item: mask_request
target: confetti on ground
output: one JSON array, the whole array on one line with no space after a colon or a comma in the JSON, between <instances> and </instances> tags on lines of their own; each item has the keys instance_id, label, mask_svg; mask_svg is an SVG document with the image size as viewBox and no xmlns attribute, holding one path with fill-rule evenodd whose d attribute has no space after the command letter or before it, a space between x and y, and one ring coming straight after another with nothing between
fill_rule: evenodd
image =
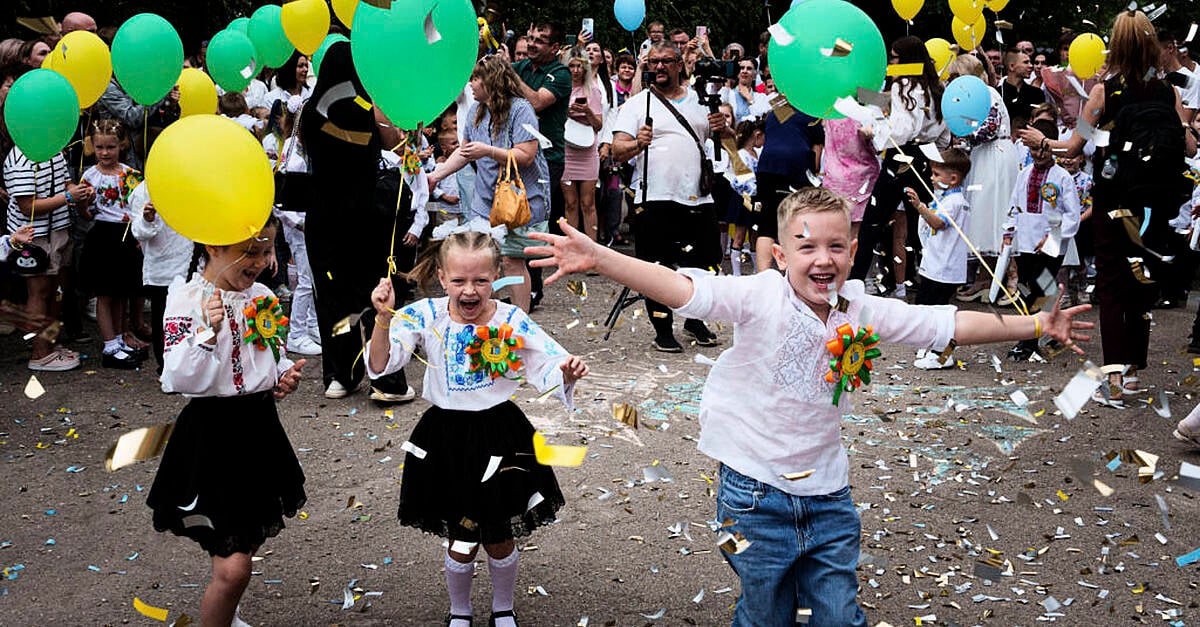
<instances>
[{"instance_id":1,"label":"confetti on ground","mask_svg":"<svg viewBox=\"0 0 1200 627\"><path fill-rule=\"evenodd\" d=\"M167 609L160 608L148 605L135 596L133 603L133 608L143 615L155 620L162 622L166 621L169 613Z\"/></svg>"}]
</instances>

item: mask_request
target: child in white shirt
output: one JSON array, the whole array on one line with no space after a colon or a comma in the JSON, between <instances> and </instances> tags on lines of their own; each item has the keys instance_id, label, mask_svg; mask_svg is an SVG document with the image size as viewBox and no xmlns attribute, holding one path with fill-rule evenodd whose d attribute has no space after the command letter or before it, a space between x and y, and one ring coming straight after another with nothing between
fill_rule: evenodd
<instances>
[{"instance_id":1,"label":"child in white shirt","mask_svg":"<svg viewBox=\"0 0 1200 627\"><path fill-rule=\"evenodd\" d=\"M922 202L914 189L907 188L906 193L921 217L918 227L918 234L923 247L918 273L921 279L917 292L916 305L948 305L960 287L966 282L968 251L966 241L958 229L967 232L970 218L969 206L962 189L962 183L971 169L970 157L961 149L951 148L941 151L941 162L930 162L934 199L931 206ZM922 369L939 369L952 367L954 363L943 345L935 351L919 352L912 365Z\"/></svg>"},{"instance_id":2,"label":"child in white shirt","mask_svg":"<svg viewBox=\"0 0 1200 627\"><path fill-rule=\"evenodd\" d=\"M592 242L587 236L562 223L565 235L531 234L551 247L527 247L526 254L548 256L533 262L536 267L558 266L548 284L571 273L595 270L690 318L734 321L734 345L720 356L706 381L701 402L699 450L721 462L716 520L734 522L722 530L748 539L749 547L723 556L740 576L742 592L736 606L734 624L779 625L805 606L826 625L865 625L865 616L855 600L861 524L848 486L848 458L841 439L842 400L848 387L869 371L873 339L928 348L947 345L952 338L961 345L1030 338L1047 333L1064 342L1089 339L1081 331L1094 325L1072 319L1090 308L1086 305L1062 311L1057 308L1031 316L995 316L983 312L957 311L951 306L923 306L867 295L861 281L846 281L855 252L848 202L823 188L806 188L785 198L778 207L779 242L772 251L784 273L766 272L744 277L716 276L698 269L672 269L631 258ZM808 478L792 481L794 473Z\"/></svg>"}]
</instances>

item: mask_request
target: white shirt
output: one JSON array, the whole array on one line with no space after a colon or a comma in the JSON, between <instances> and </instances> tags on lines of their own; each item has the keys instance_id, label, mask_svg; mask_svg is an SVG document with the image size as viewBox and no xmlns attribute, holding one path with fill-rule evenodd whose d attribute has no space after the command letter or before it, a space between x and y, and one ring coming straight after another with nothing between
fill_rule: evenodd
<instances>
[{"instance_id":1,"label":"white shirt","mask_svg":"<svg viewBox=\"0 0 1200 627\"><path fill-rule=\"evenodd\" d=\"M282 101L285 106L292 96L291 93L281 88L277 88L265 93L261 100L263 107L270 109L276 101ZM300 97L302 101L306 100L310 97L312 90L308 85L303 85L301 89Z\"/></svg>"},{"instance_id":2,"label":"white shirt","mask_svg":"<svg viewBox=\"0 0 1200 627\"><path fill-rule=\"evenodd\" d=\"M381 157L386 167L399 171L403 180L403 185L408 187L412 193L412 202L409 209L414 212L413 222L407 232L419 238L429 222L429 216L426 207L430 197L430 191L428 186L427 175L423 167L413 174L409 174L403 171L402 164L402 157L389 150L381 150Z\"/></svg>"},{"instance_id":3,"label":"white shirt","mask_svg":"<svg viewBox=\"0 0 1200 627\"><path fill-rule=\"evenodd\" d=\"M924 217L919 218L918 233L923 249L919 271L920 275L941 283L950 284L965 284L967 271L968 249L966 241L951 224L951 219L964 233L968 232L968 225L970 218L969 207L961 188L955 188L947 191L934 201L930 206L947 224L935 233Z\"/></svg>"},{"instance_id":4,"label":"white shirt","mask_svg":"<svg viewBox=\"0 0 1200 627\"><path fill-rule=\"evenodd\" d=\"M693 280L694 292L690 302L674 311L685 318L732 321L734 325L734 344L721 354L706 380L700 407L700 451L739 472L788 493L802 496L830 494L848 484L848 458L841 441L841 413L860 392L843 393L841 406L832 405L833 385L824 380L831 356L825 345L841 324L857 325L866 317L884 341L924 348L947 346L955 331L954 306L913 306L899 300L867 296L861 281L847 281L839 293L850 302L847 313L833 309L824 323L795 293L782 273L768 272L743 277L714 276L696 268L679 270ZM787 481L780 474L815 469L814 475L802 481Z\"/></svg>"},{"instance_id":5,"label":"white shirt","mask_svg":"<svg viewBox=\"0 0 1200 627\"><path fill-rule=\"evenodd\" d=\"M1185 109L1200 110L1200 80L1195 72L1181 65L1177 72L1187 78L1187 85L1183 87L1174 87L1180 96L1182 105Z\"/></svg>"},{"instance_id":6,"label":"white shirt","mask_svg":"<svg viewBox=\"0 0 1200 627\"><path fill-rule=\"evenodd\" d=\"M619 112L612 130L636 138L639 128L645 123L646 99L651 98L650 113L653 123L653 138L648 151L650 173L646 199L650 201L669 201L690 206L712 203L711 196L699 196L700 154L694 139L680 124L673 114L647 89L629 98ZM696 91L688 89L682 102L671 103L691 125L698 138L704 141L709 137L708 110L700 104ZM639 190L636 199L641 202L641 188L644 183L645 160L639 151L633 179L633 189Z\"/></svg>"},{"instance_id":7,"label":"white shirt","mask_svg":"<svg viewBox=\"0 0 1200 627\"><path fill-rule=\"evenodd\" d=\"M1043 186L1054 185L1053 190L1044 194L1039 190L1038 201L1034 207L1027 206L1027 189L1034 167L1028 167L1019 172L1012 194L1010 214L1004 225L1005 233L1013 234L1014 254L1032 254L1038 252L1035 247L1054 230L1060 244L1077 234L1080 222L1081 208L1073 176L1056 163L1050 167ZM1047 196L1056 197L1052 203Z\"/></svg>"},{"instance_id":8,"label":"white shirt","mask_svg":"<svg viewBox=\"0 0 1200 627\"><path fill-rule=\"evenodd\" d=\"M255 133L256 129L263 126L264 122L248 114L243 113L235 117L223 116L234 121L251 133Z\"/></svg>"},{"instance_id":9,"label":"white shirt","mask_svg":"<svg viewBox=\"0 0 1200 627\"><path fill-rule=\"evenodd\" d=\"M131 233L141 244L143 255L142 281L144 285L159 286L168 286L177 278L184 278L193 256L194 246L192 241L178 234L160 215L156 215L154 222L146 222L142 214L142 210L149 199L148 185L144 182L131 192L129 199L131 214Z\"/></svg>"},{"instance_id":10,"label":"white shirt","mask_svg":"<svg viewBox=\"0 0 1200 627\"><path fill-rule=\"evenodd\" d=\"M7 261L13 251L10 235L4 234L6 235L0 235L0 262Z\"/></svg>"},{"instance_id":11,"label":"white shirt","mask_svg":"<svg viewBox=\"0 0 1200 627\"><path fill-rule=\"evenodd\" d=\"M513 335L523 338L524 347L516 352L523 365L520 370L494 379L482 372L472 372L470 356L464 351L475 338L476 325L455 323L448 313L448 297L417 301L400 310L393 318L389 332L390 345L388 362L382 372L373 371L367 358L367 373L373 379L397 371L407 363L414 348L420 346L428 362L423 381L422 397L439 408L474 411L485 410L509 400L524 380L543 393L554 389L554 395L571 410L574 384L564 386L560 365L570 354L521 310L513 305L495 301L496 311L486 325L498 328L505 323L513 328ZM371 348L369 341L364 354L369 356Z\"/></svg>"},{"instance_id":12,"label":"white shirt","mask_svg":"<svg viewBox=\"0 0 1200 627\"><path fill-rule=\"evenodd\" d=\"M873 140L876 151L882 151L893 147L892 141L901 146L913 142L922 144L934 142L940 150L949 146L952 136L944 121L938 121L929 108L929 103L921 85L914 85L909 95L916 105L910 110L904 104L902 93L909 80L902 78L893 84L890 94L890 110L886 120L875 122Z\"/></svg>"},{"instance_id":13,"label":"white shirt","mask_svg":"<svg viewBox=\"0 0 1200 627\"><path fill-rule=\"evenodd\" d=\"M197 334L208 325L204 312L206 303L216 288L198 274L188 283L178 276L169 287L164 316L164 368L161 380L163 392L178 392L187 397L237 396L272 390L282 374L293 366L281 345L278 363L270 349L260 350L255 344L245 344L242 338L247 328L244 310L255 297L275 297L269 288L256 282L243 292L220 291L226 316L216 334L215 345L197 341Z\"/></svg>"}]
</instances>

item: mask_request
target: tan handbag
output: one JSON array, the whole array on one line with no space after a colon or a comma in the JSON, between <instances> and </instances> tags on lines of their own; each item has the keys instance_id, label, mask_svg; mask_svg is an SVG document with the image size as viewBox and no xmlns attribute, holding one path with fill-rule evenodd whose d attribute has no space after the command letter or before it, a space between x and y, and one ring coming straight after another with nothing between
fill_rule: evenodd
<instances>
[{"instance_id":1,"label":"tan handbag","mask_svg":"<svg viewBox=\"0 0 1200 627\"><path fill-rule=\"evenodd\" d=\"M490 222L493 227L503 224L511 231L527 225L532 217L529 203L524 184L520 177L519 170L512 150L507 150L507 162L504 172L497 182L492 206L490 214Z\"/></svg>"}]
</instances>

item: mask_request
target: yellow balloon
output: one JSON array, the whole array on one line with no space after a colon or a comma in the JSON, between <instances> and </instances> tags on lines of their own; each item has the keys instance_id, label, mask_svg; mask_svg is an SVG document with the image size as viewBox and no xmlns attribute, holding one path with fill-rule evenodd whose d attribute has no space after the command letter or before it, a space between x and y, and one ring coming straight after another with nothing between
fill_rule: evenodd
<instances>
[{"instance_id":1,"label":"yellow balloon","mask_svg":"<svg viewBox=\"0 0 1200 627\"><path fill-rule=\"evenodd\" d=\"M938 72L941 80L946 80L949 75L949 66L955 55L950 43L946 40L941 38L933 38L925 42L926 49L933 62L935 68Z\"/></svg>"},{"instance_id":2,"label":"yellow balloon","mask_svg":"<svg viewBox=\"0 0 1200 627\"><path fill-rule=\"evenodd\" d=\"M156 209L173 229L183 236L200 243L219 246L235 244L251 238L261 230L271 212L274 193L273 174L265 153L254 135L232 120L212 114L200 114L183 118L167 127L157 138L148 156L145 172Z\"/></svg>"},{"instance_id":3,"label":"yellow balloon","mask_svg":"<svg viewBox=\"0 0 1200 627\"><path fill-rule=\"evenodd\" d=\"M218 99L216 88L210 77L204 71L194 68L184 68L177 83L180 92L179 103L181 111L180 118L198 114L213 114L217 113Z\"/></svg>"},{"instance_id":4,"label":"yellow balloon","mask_svg":"<svg viewBox=\"0 0 1200 627\"><path fill-rule=\"evenodd\" d=\"M109 85L112 75L111 56L108 46L94 33L80 30L71 32L64 36L43 62L43 67L54 70L64 76L76 91L81 108L91 107L101 97Z\"/></svg>"},{"instance_id":5,"label":"yellow balloon","mask_svg":"<svg viewBox=\"0 0 1200 627\"><path fill-rule=\"evenodd\" d=\"M1076 37L1070 45L1068 53L1069 65L1079 79L1086 80L1094 76L1105 63L1105 45L1103 41L1098 35L1091 33L1085 33Z\"/></svg>"},{"instance_id":6,"label":"yellow balloon","mask_svg":"<svg viewBox=\"0 0 1200 627\"><path fill-rule=\"evenodd\" d=\"M984 7L984 0L949 0L949 6L953 15L958 18L965 24L971 25L977 23L982 17L982 11Z\"/></svg>"},{"instance_id":7,"label":"yellow balloon","mask_svg":"<svg viewBox=\"0 0 1200 627\"><path fill-rule=\"evenodd\" d=\"M334 13L346 28L352 28L353 21L359 0L331 0Z\"/></svg>"},{"instance_id":8,"label":"yellow balloon","mask_svg":"<svg viewBox=\"0 0 1200 627\"><path fill-rule=\"evenodd\" d=\"M1004 9L1009 3L1009 0L984 0L985 6L991 10L995 13L997 13Z\"/></svg>"},{"instance_id":9,"label":"yellow balloon","mask_svg":"<svg viewBox=\"0 0 1200 627\"><path fill-rule=\"evenodd\" d=\"M917 15L923 6L924 0L892 0L892 4L894 9L899 16L906 21L911 20Z\"/></svg>"},{"instance_id":10,"label":"yellow balloon","mask_svg":"<svg viewBox=\"0 0 1200 627\"><path fill-rule=\"evenodd\" d=\"M281 19L283 29L289 41L304 55L310 56L317 50L328 34L331 21L328 7L325 0L297 0L284 4L282 8Z\"/></svg>"},{"instance_id":11,"label":"yellow balloon","mask_svg":"<svg viewBox=\"0 0 1200 627\"><path fill-rule=\"evenodd\" d=\"M952 18L952 33L955 40L958 45L963 52L967 52L976 48L981 44L986 33L986 20L981 19L973 24L969 25L965 23L957 17Z\"/></svg>"}]
</instances>

